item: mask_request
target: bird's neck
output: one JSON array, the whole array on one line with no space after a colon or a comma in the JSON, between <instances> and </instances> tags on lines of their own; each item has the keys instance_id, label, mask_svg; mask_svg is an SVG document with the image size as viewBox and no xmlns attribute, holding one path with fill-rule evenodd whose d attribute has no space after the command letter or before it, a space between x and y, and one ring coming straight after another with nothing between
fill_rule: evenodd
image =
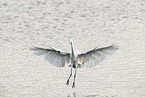
<instances>
[{"instance_id":1,"label":"bird's neck","mask_svg":"<svg viewBox=\"0 0 145 97\"><path fill-rule=\"evenodd\" d=\"M72 44L71 42L71 47L72 55L74 55L74 49Z\"/></svg>"}]
</instances>

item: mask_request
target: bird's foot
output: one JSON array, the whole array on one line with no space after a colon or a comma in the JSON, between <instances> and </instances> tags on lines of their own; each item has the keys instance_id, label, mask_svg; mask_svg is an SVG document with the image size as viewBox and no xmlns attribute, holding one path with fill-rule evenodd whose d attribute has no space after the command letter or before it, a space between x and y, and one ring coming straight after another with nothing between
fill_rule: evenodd
<instances>
[{"instance_id":1,"label":"bird's foot","mask_svg":"<svg viewBox=\"0 0 145 97\"><path fill-rule=\"evenodd\" d=\"M73 81L73 85L72 88L75 88L75 83Z\"/></svg>"},{"instance_id":2,"label":"bird's foot","mask_svg":"<svg viewBox=\"0 0 145 97\"><path fill-rule=\"evenodd\" d=\"M69 85L69 81L68 79L66 85Z\"/></svg>"}]
</instances>

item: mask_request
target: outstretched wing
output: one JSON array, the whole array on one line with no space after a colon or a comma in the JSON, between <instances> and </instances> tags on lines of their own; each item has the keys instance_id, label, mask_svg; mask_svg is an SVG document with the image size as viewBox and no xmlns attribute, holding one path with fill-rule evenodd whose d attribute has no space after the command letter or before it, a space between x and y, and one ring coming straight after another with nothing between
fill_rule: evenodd
<instances>
[{"instance_id":1,"label":"outstretched wing","mask_svg":"<svg viewBox=\"0 0 145 97\"><path fill-rule=\"evenodd\" d=\"M79 54L78 57L79 62L83 63L81 64L84 65L86 67L91 68L98 64L106 58L106 55L110 55L114 53L112 52L115 52L118 48L119 47L115 45L111 45L107 47L97 48L97 47L92 50L89 51L84 53Z\"/></svg>"},{"instance_id":2,"label":"outstretched wing","mask_svg":"<svg viewBox=\"0 0 145 97\"><path fill-rule=\"evenodd\" d=\"M52 48L44 48L38 47L34 47L29 50L34 50L34 54L38 55L39 56L44 56L45 60L54 65L58 67L64 67L65 66L65 62L68 62L69 64L70 58L70 53L63 52L58 50L56 50Z\"/></svg>"}]
</instances>

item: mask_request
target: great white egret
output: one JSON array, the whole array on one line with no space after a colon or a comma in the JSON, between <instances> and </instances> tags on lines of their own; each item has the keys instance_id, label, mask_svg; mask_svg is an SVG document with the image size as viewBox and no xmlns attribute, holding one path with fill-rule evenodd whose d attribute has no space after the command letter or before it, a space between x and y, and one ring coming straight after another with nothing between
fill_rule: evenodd
<instances>
[{"instance_id":1,"label":"great white egret","mask_svg":"<svg viewBox=\"0 0 145 97\"><path fill-rule=\"evenodd\" d=\"M51 47L46 48L36 47L30 49L35 51L34 54L41 56L41 55L45 57L45 61L46 60L50 63L58 67L64 67L66 62L69 63L70 61L71 65L70 64L71 70L70 75L69 77L66 84L69 85L69 81L72 75L72 68L76 69L75 70L74 79L72 88L75 87L75 81L77 68L84 67L92 68L93 67L105 59L106 55L109 55L114 54L112 53L118 49L118 46L114 45L112 45L105 47L96 47L93 49L84 53L80 53L80 54L76 51L74 49L72 40L69 41L69 42L71 46L71 51L70 53L59 51L61 50L57 50Z\"/></svg>"}]
</instances>

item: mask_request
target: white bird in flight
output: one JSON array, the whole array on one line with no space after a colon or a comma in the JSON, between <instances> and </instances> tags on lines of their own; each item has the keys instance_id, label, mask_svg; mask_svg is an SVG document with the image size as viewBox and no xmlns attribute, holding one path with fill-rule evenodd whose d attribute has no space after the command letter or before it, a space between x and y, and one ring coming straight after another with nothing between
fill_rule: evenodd
<instances>
[{"instance_id":1,"label":"white bird in flight","mask_svg":"<svg viewBox=\"0 0 145 97\"><path fill-rule=\"evenodd\" d=\"M76 69L75 70L74 79L72 88L75 87L75 81L77 68L84 67L92 68L93 67L98 64L105 59L106 55L110 55L118 49L118 46L114 45L112 45L105 47L96 47L93 49L84 53L80 53L80 54L76 51L74 51L73 43L71 39L69 42L71 45L71 52L69 53L60 51L50 47L46 48L36 47L30 49L30 50L34 50L35 51L34 54L41 56L41 55L45 57L45 60L54 65L58 67L64 67L66 62L69 63L70 61L71 65L70 64L71 70L70 75L69 77L66 84L69 85L69 81L72 75L72 68Z\"/></svg>"}]
</instances>

